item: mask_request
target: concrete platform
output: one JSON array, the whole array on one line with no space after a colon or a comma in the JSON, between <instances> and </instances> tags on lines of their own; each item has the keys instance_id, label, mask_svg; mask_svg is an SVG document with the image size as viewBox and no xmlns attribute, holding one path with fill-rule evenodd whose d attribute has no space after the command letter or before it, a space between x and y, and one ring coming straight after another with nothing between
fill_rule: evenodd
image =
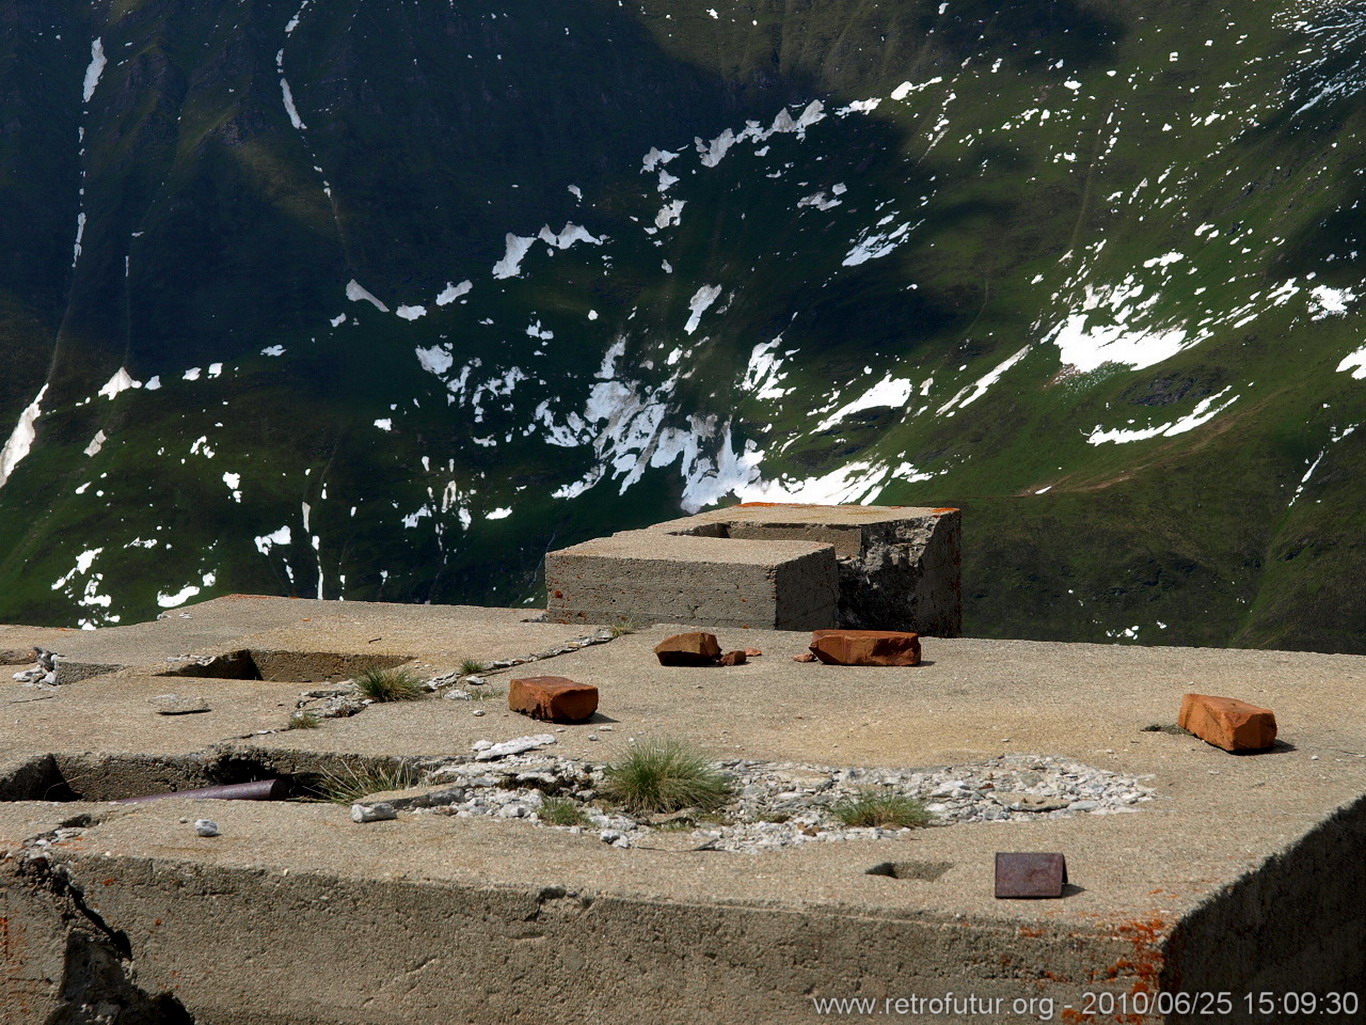
<instances>
[{"instance_id":1,"label":"concrete platform","mask_svg":"<svg viewBox=\"0 0 1366 1025\"><path fill-rule=\"evenodd\" d=\"M357 825L340 806L172 800L133 808L90 802L0 801L0 1020L30 1025L82 1002L118 1004L137 1022L263 1023L640 1022L816 1022L818 998L872 999L845 1018L936 1022L1078 1021L1096 992L1128 997L1151 990L1229 992L1234 1011L1226 1016L1097 1014L1091 1021L1270 1021L1241 1011L1247 994L1363 989L1366 978L1366 878L1359 853L1366 847L1366 657L928 638L922 667L886 669L795 664L810 635L784 631L720 630L723 647L758 646L765 654L738 668L660 668L650 650L672 628L663 625L490 678L553 672L600 688L600 716L581 726L556 727L556 755L603 762L636 740L678 736L725 756L846 766L951 766L1006 752L1068 756L1094 766L1146 776L1157 797L1130 814L945 826L874 841L815 843L756 855L697 850L691 834L660 831L650 845L621 851L597 838L518 820L467 819L403 812L396 821ZM258 734L280 719L300 683L167 678L151 672L176 647L313 651L402 653L439 667L457 655L485 660L541 650L582 629L519 622L525 612L222 600L188 609L191 619L81 637L82 657L122 668L45 693L0 682L0 777L16 792L21 767L50 758L86 766L107 795L197 765L296 769L329 757L466 756L476 740L499 741L546 728L495 704L431 700L373 707L314 729ZM1265 755L1231 756L1193 738L1143 729L1174 722L1184 691L1232 695L1276 710L1283 742ZM1061 901L996 901L991 894L994 851L1062 851L1075 887ZM212 713L168 718L151 713L145 697L161 688L206 694ZM934 882L867 874L888 860L949 863ZM989 1011L913 1004L951 992ZM189 822L212 816L223 835L197 838ZM137 663L136 637L155 658ZM287 621L270 626L271 604Z\"/></svg>"},{"instance_id":2,"label":"concrete platform","mask_svg":"<svg viewBox=\"0 0 1366 1025\"><path fill-rule=\"evenodd\" d=\"M809 630L835 626L838 620L839 584L835 552L829 543L800 540L735 540L714 536L647 530L616 533L546 555L547 619L561 623L612 623L624 621L646 624L687 619L712 627L767 628Z\"/></svg>"},{"instance_id":3,"label":"concrete platform","mask_svg":"<svg viewBox=\"0 0 1366 1025\"><path fill-rule=\"evenodd\" d=\"M548 617L557 623L625 618L648 623L684 618L703 626L808 629L834 627L904 630L948 638L961 634L961 514L958 509L779 503L746 503L654 525L646 530L625 532L547 554ZM827 605L828 573L812 549L799 564L796 545L827 546L833 553L836 572L834 608Z\"/></svg>"}]
</instances>

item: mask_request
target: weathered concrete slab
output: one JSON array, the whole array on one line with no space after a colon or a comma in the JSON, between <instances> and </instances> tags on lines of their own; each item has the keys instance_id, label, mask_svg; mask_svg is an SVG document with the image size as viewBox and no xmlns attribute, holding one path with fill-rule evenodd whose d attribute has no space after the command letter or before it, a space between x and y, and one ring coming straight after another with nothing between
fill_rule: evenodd
<instances>
[{"instance_id":1,"label":"weathered concrete slab","mask_svg":"<svg viewBox=\"0 0 1366 1025\"><path fill-rule=\"evenodd\" d=\"M870 506L749 503L654 525L645 532L628 532L548 555L546 572L552 621L589 620L631 615L629 605L667 610L643 617L646 622L674 619L706 626L749 625L788 629L824 626L915 631L926 635L957 636L962 632L961 591L961 514L957 509ZM756 544L800 543L832 546L838 567L838 610L834 620L818 623L779 617L764 619L737 617L727 605L717 605L713 585L729 586L727 576L694 572L692 563L713 564L721 542L730 542L748 558L763 559ZM686 546L671 540L648 540L648 533L709 539L710 543ZM791 602L797 597L783 590L781 600ZM583 560L590 556L595 560L590 570Z\"/></svg>"},{"instance_id":2,"label":"weathered concrete slab","mask_svg":"<svg viewBox=\"0 0 1366 1025\"><path fill-rule=\"evenodd\" d=\"M0 625L0 645L24 656L2 680L8 680L13 671L31 664L28 653L34 644L59 652L63 681L126 668L149 675L183 668L190 659L244 650L267 655L281 653L273 662L282 675L296 681L321 682L338 676L328 668L345 668L324 656L344 654L351 660L377 657L388 662L409 660L420 654L426 664L450 667L469 657L490 661L556 647L583 632L572 627L530 621L539 617L539 610L325 601L235 594L169 612L164 618L148 623L86 631Z\"/></svg>"},{"instance_id":3,"label":"weathered concrete slab","mask_svg":"<svg viewBox=\"0 0 1366 1025\"><path fill-rule=\"evenodd\" d=\"M661 668L651 648L675 628L661 626L488 679L552 672L599 687L601 706L592 723L554 727L556 755L602 761L645 738L679 736L728 757L858 766L947 766L1007 752L1065 755L1098 767L1147 776L1158 797L1131 814L956 825L874 842L814 843L756 855L697 850L690 834L663 832L632 850L520 820L466 819L405 811L393 822L355 825L343 806L172 801L139 807L0 802L0 917L8 920L0 1002L16 1023L47 1022L62 992L91 995L118 983L124 1002L176 1001L198 1023L535 1021L802 1022L817 1019L812 997L873 997L882 1016L927 1023L1040 1020L1044 1004L1015 1014L1013 1000L1048 1000L1053 1021L1095 989L1253 992L1358 988L1366 966L1366 877L1358 870L1366 820L1366 659L1354 656L927 638L921 667L865 668L793 663L809 633L720 629L722 646L757 646L765 653L736 668ZM131 672L59 688L56 700L0 708L0 764L58 749L90 759L136 747L298 766L323 757L450 756L528 732L526 719L490 702L423 701L374 707L316 729L253 735L277 682L174 680L223 687L223 718L135 716L140 689L161 681ZM1143 729L1174 723L1185 691L1227 693L1276 710L1283 742L1266 754L1232 756L1191 737ZM1021 903L993 899L993 853L999 850L1063 851L1075 889L1061 901ZM999 1016L884 1012L884 1001L948 992L1007 1001ZM866 874L884 861L949 865L926 881ZM404 610L346 610L362 627ZM197 838L191 823L204 816L220 823L221 837ZM156 732L169 723L186 731L172 748ZM62 707L85 727L62 727ZM86 966L105 957L100 980ZM511 617L493 611L490 631Z\"/></svg>"},{"instance_id":4,"label":"weathered concrete slab","mask_svg":"<svg viewBox=\"0 0 1366 1025\"><path fill-rule=\"evenodd\" d=\"M617 533L546 555L547 619L563 623L691 621L713 627L742 627L801 630L835 625L839 592L835 553L830 543L799 540L737 540L648 530Z\"/></svg>"}]
</instances>

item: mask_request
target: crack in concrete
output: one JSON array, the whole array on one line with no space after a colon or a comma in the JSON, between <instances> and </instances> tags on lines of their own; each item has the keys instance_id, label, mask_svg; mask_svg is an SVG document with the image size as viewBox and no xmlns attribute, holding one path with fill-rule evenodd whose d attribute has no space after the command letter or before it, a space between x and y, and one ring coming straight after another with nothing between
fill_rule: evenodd
<instances>
[{"instance_id":1,"label":"crack in concrete","mask_svg":"<svg viewBox=\"0 0 1366 1025\"><path fill-rule=\"evenodd\" d=\"M194 1019L176 997L169 993L149 993L136 984L133 952L127 935L114 927L87 901L85 891L73 875L70 866L56 859L52 847L80 836L83 828L96 822L89 816L76 816L83 826L61 827L23 840L12 874L33 896L45 896L56 918L51 924L66 935L61 979L54 994L55 1005L45 1020L45 1025L194 1025Z\"/></svg>"}]
</instances>

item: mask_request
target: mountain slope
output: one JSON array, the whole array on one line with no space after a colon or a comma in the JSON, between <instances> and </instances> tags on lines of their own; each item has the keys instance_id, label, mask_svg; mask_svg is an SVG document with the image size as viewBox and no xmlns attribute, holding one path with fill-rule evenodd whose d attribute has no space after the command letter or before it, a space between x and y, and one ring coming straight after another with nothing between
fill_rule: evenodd
<instances>
[{"instance_id":1,"label":"mountain slope","mask_svg":"<svg viewBox=\"0 0 1366 1025\"><path fill-rule=\"evenodd\" d=\"M226 590L407 601L535 602L544 550L722 501L854 501L964 506L966 628L973 634L1366 651L1362 480L1366 374L1366 159L1362 145L1366 4L1223 5L1084 3L736 3L703 10L668 2L462 5L238 1L206 12L167 0L97 5L9 0L0 92L13 114L0 146L0 188L19 217L0 230L0 343L11 371L0 388L0 423L14 423L0 475L0 621L125 622Z\"/></svg>"}]
</instances>

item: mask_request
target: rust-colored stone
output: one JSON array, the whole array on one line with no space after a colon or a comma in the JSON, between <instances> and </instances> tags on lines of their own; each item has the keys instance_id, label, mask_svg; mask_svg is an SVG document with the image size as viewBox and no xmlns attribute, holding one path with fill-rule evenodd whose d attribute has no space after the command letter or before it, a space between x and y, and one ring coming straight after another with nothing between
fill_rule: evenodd
<instances>
[{"instance_id":1,"label":"rust-colored stone","mask_svg":"<svg viewBox=\"0 0 1366 1025\"><path fill-rule=\"evenodd\" d=\"M712 666L718 664L722 652L715 635L707 632L690 632L669 637L657 644L654 650L662 666Z\"/></svg>"},{"instance_id":2,"label":"rust-colored stone","mask_svg":"<svg viewBox=\"0 0 1366 1025\"><path fill-rule=\"evenodd\" d=\"M1263 750L1272 747L1278 732L1273 710L1252 705L1233 698L1188 693L1183 696L1178 724L1208 743L1230 752Z\"/></svg>"},{"instance_id":3,"label":"rust-colored stone","mask_svg":"<svg viewBox=\"0 0 1366 1025\"><path fill-rule=\"evenodd\" d=\"M811 652L825 664L853 666L914 666L920 664L921 648L918 634L911 632L867 630L836 630L815 630L810 647Z\"/></svg>"},{"instance_id":4,"label":"rust-colored stone","mask_svg":"<svg viewBox=\"0 0 1366 1025\"><path fill-rule=\"evenodd\" d=\"M598 706L599 696L597 686L578 683L567 678L554 675L511 680L508 693L508 708L536 719L557 722L581 722L591 718Z\"/></svg>"},{"instance_id":5,"label":"rust-colored stone","mask_svg":"<svg viewBox=\"0 0 1366 1025\"><path fill-rule=\"evenodd\" d=\"M762 650L751 647L743 650L747 658L751 658L761 656L763 654Z\"/></svg>"},{"instance_id":6,"label":"rust-colored stone","mask_svg":"<svg viewBox=\"0 0 1366 1025\"><path fill-rule=\"evenodd\" d=\"M747 659L746 651L736 650L725 653L720 660L720 665L729 667L747 664Z\"/></svg>"},{"instance_id":7,"label":"rust-colored stone","mask_svg":"<svg viewBox=\"0 0 1366 1025\"><path fill-rule=\"evenodd\" d=\"M805 663L816 662L816 656L809 651L791 658L795 662Z\"/></svg>"}]
</instances>

